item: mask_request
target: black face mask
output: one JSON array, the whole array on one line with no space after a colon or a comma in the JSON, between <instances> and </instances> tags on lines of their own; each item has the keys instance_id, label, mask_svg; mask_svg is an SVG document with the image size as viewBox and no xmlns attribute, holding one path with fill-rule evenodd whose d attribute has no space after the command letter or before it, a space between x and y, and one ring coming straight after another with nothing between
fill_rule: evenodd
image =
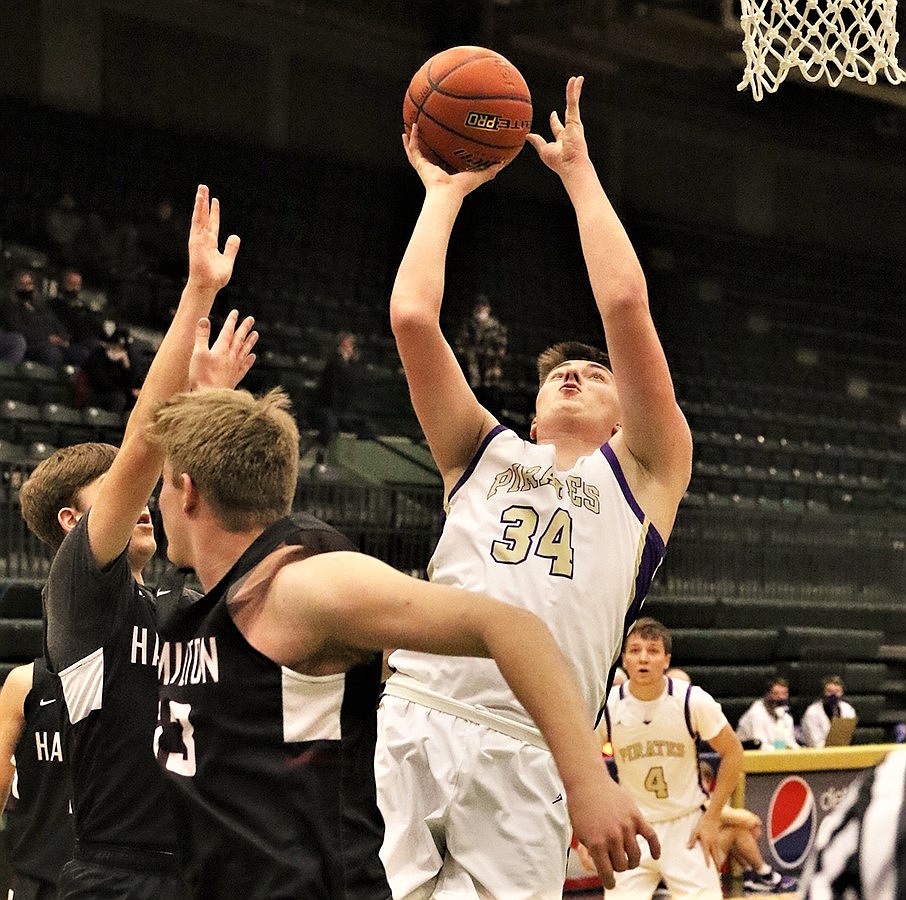
<instances>
[{"instance_id":1,"label":"black face mask","mask_svg":"<svg viewBox=\"0 0 906 900\"><path fill-rule=\"evenodd\" d=\"M62 297L68 300L72 300L77 298L80 293L76 290L64 290L60 292Z\"/></svg>"},{"instance_id":2,"label":"black face mask","mask_svg":"<svg viewBox=\"0 0 906 900\"><path fill-rule=\"evenodd\" d=\"M839 715L840 703L840 698L836 695L828 695L823 698L823 707L826 714L829 718L832 718Z\"/></svg>"},{"instance_id":3,"label":"black face mask","mask_svg":"<svg viewBox=\"0 0 906 900\"><path fill-rule=\"evenodd\" d=\"M32 300L34 295L34 289L17 289L16 294L20 299L25 301Z\"/></svg>"},{"instance_id":4,"label":"black face mask","mask_svg":"<svg viewBox=\"0 0 906 900\"><path fill-rule=\"evenodd\" d=\"M766 707L771 711L778 710L786 710L789 704L787 700L773 698L767 697L764 702Z\"/></svg>"}]
</instances>

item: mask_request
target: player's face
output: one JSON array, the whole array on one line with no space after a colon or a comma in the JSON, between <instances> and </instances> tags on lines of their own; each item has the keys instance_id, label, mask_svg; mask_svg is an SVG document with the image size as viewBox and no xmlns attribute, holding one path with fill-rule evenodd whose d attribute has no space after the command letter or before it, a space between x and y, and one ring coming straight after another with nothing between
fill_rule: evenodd
<instances>
[{"instance_id":1,"label":"player's face","mask_svg":"<svg viewBox=\"0 0 906 900\"><path fill-rule=\"evenodd\" d=\"M163 470L163 477L158 499L158 505L167 539L167 557L177 566L190 564L185 557L184 541L182 537L181 520L182 493L178 486L173 482L172 469L170 463L165 463Z\"/></svg>"},{"instance_id":2,"label":"player's face","mask_svg":"<svg viewBox=\"0 0 906 900\"><path fill-rule=\"evenodd\" d=\"M663 640L659 638L655 639L648 639L638 635L630 635L627 640L623 655L623 667L626 671L630 681L639 686L654 685L662 680L670 664L670 655L665 652Z\"/></svg>"},{"instance_id":3,"label":"player's face","mask_svg":"<svg viewBox=\"0 0 906 900\"><path fill-rule=\"evenodd\" d=\"M536 416L532 426L532 436L536 438L539 427L543 430L546 424L560 417L593 423L601 430L601 444L610 437L619 420L619 402L613 373L605 365L585 360L570 360L552 369L538 391L536 399Z\"/></svg>"}]
</instances>

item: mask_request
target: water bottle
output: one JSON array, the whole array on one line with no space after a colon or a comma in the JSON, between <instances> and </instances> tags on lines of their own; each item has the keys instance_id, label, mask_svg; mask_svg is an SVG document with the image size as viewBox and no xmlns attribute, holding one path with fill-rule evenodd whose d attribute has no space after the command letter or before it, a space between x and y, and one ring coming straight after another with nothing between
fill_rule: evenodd
<instances>
[{"instance_id":1,"label":"water bottle","mask_svg":"<svg viewBox=\"0 0 906 900\"><path fill-rule=\"evenodd\" d=\"M775 750L781 750L786 749L787 745L786 738L786 732L784 718L784 711L781 707L775 710L775 721L773 731L773 746Z\"/></svg>"}]
</instances>

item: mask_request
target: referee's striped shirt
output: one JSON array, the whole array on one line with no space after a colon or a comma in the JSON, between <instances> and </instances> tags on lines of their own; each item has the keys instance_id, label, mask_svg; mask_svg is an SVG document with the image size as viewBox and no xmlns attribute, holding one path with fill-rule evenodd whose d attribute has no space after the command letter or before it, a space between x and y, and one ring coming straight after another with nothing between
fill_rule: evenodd
<instances>
[{"instance_id":1,"label":"referee's striped shirt","mask_svg":"<svg viewBox=\"0 0 906 900\"><path fill-rule=\"evenodd\" d=\"M879 765L853 782L840 804L821 824L811 856L806 866L800 886L800 900L906 900L906 804L903 799L906 788L906 750L892 751Z\"/></svg>"}]
</instances>

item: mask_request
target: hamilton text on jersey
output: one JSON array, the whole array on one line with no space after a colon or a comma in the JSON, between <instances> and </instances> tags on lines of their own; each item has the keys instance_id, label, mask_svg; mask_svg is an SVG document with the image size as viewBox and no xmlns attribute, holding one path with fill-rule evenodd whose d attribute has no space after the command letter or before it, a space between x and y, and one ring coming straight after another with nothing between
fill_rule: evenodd
<instances>
[{"instance_id":1,"label":"hamilton text on jersey","mask_svg":"<svg viewBox=\"0 0 906 900\"><path fill-rule=\"evenodd\" d=\"M219 682L219 669L216 636L197 637L185 642L164 642L158 662L158 680L161 685L180 685Z\"/></svg>"}]
</instances>

